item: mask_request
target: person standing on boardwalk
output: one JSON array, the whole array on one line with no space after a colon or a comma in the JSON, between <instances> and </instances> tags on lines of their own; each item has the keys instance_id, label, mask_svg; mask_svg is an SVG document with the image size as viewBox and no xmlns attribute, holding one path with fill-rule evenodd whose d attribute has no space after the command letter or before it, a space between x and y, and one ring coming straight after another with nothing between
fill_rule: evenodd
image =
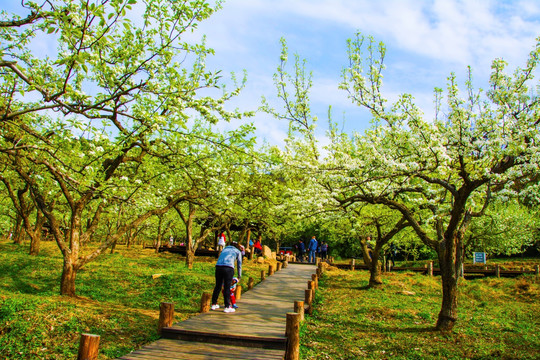
<instances>
[{"instance_id":1,"label":"person standing on boardwalk","mask_svg":"<svg viewBox=\"0 0 540 360\"><path fill-rule=\"evenodd\" d=\"M242 254L239 246L235 241L222 250L216 264L215 271L215 275L216 283L213 292L211 309L214 310L219 309L219 305L217 304L218 298L222 288L223 288L224 302L225 307L224 312L229 313L235 312L235 309L231 306L230 291L232 280L234 276L235 262L237 267L238 275L238 281L240 281L242 273Z\"/></svg>"},{"instance_id":2,"label":"person standing on boardwalk","mask_svg":"<svg viewBox=\"0 0 540 360\"><path fill-rule=\"evenodd\" d=\"M297 248L297 252L298 260L301 262L303 262L304 258L305 248L305 246L302 240L299 240L299 242L296 246Z\"/></svg>"},{"instance_id":3,"label":"person standing on boardwalk","mask_svg":"<svg viewBox=\"0 0 540 360\"><path fill-rule=\"evenodd\" d=\"M321 250L320 255L322 259L326 259L327 257L328 246L326 242L322 242L322 244L320 248Z\"/></svg>"},{"instance_id":4,"label":"person standing on boardwalk","mask_svg":"<svg viewBox=\"0 0 540 360\"><path fill-rule=\"evenodd\" d=\"M316 252L318 244L318 243L315 236L313 236L310 241L308 245L308 262L310 263L314 263L315 261Z\"/></svg>"}]
</instances>

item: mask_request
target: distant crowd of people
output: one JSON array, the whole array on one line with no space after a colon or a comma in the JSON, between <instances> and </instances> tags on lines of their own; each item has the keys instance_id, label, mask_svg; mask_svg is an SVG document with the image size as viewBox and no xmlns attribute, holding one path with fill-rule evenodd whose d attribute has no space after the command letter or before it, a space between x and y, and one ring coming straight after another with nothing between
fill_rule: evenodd
<instances>
[{"instance_id":1,"label":"distant crowd of people","mask_svg":"<svg viewBox=\"0 0 540 360\"><path fill-rule=\"evenodd\" d=\"M298 261L303 262L307 252L307 261L310 263L315 263L316 256L322 259L327 259L329 249L328 244L324 241L319 243L314 235L309 241L306 246L302 239L296 244L294 246L296 253Z\"/></svg>"}]
</instances>

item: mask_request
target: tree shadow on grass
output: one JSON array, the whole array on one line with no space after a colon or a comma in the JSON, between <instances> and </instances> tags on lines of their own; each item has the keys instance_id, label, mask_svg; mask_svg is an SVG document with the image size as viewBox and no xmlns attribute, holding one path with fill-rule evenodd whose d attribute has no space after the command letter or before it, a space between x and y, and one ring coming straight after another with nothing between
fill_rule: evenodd
<instances>
[{"instance_id":1,"label":"tree shadow on grass","mask_svg":"<svg viewBox=\"0 0 540 360\"><path fill-rule=\"evenodd\" d=\"M331 284L333 285L328 286L328 288L335 289L343 289L358 290L363 291L368 290L370 289L369 285L365 284L364 285L360 284L352 287L350 283L343 283L342 285L338 283Z\"/></svg>"},{"instance_id":2,"label":"tree shadow on grass","mask_svg":"<svg viewBox=\"0 0 540 360\"><path fill-rule=\"evenodd\" d=\"M407 333L416 334L420 334L439 333L439 331L433 326L426 326L424 327L406 327L402 328L396 327L380 327L380 330L386 332Z\"/></svg>"},{"instance_id":3,"label":"tree shadow on grass","mask_svg":"<svg viewBox=\"0 0 540 360\"><path fill-rule=\"evenodd\" d=\"M361 329L365 331L381 334L398 333L420 334L424 334L441 333L433 326L410 326L406 327L386 326L379 323L372 323L366 324ZM358 322L352 321L341 321L340 325L349 328L358 328L359 326Z\"/></svg>"},{"instance_id":4,"label":"tree shadow on grass","mask_svg":"<svg viewBox=\"0 0 540 360\"><path fill-rule=\"evenodd\" d=\"M11 292L18 292L26 294L49 294L55 291L57 284L57 279L52 278L47 275L42 275L48 271L40 269L47 268L47 262L41 262L41 258L37 257L34 258L18 258L15 262L0 264L0 274L11 279L11 285L6 286L5 289Z\"/></svg>"}]
</instances>

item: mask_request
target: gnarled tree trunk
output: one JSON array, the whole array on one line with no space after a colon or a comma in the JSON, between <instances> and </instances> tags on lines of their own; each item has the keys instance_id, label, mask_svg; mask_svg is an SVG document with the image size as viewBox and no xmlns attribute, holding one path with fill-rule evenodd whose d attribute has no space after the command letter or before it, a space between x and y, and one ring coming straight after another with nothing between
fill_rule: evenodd
<instances>
[{"instance_id":1,"label":"gnarled tree trunk","mask_svg":"<svg viewBox=\"0 0 540 360\"><path fill-rule=\"evenodd\" d=\"M31 239L30 246L29 254L35 256L39 254L43 230L43 226L46 220L41 211L37 210L36 218L36 222L34 226L33 230L27 231Z\"/></svg>"},{"instance_id":2,"label":"gnarled tree trunk","mask_svg":"<svg viewBox=\"0 0 540 360\"><path fill-rule=\"evenodd\" d=\"M376 248L372 253L372 258L369 265L370 271L369 287L374 287L380 285L382 285L381 264L378 260L379 254L379 249Z\"/></svg>"},{"instance_id":3,"label":"gnarled tree trunk","mask_svg":"<svg viewBox=\"0 0 540 360\"><path fill-rule=\"evenodd\" d=\"M192 269L193 267L195 256L195 250L191 248L190 249L186 248L186 265L188 269Z\"/></svg>"},{"instance_id":4,"label":"gnarled tree trunk","mask_svg":"<svg viewBox=\"0 0 540 360\"><path fill-rule=\"evenodd\" d=\"M457 320L458 300L458 283L460 276L463 259L462 242L464 233L469 219L466 219L460 230L447 238L439 244L438 254L442 283L442 303L436 326L436 330L447 331L451 331Z\"/></svg>"},{"instance_id":5,"label":"gnarled tree trunk","mask_svg":"<svg viewBox=\"0 0 540 360\"><path fill-rule=\"evenodd\" d=\"M71 256L65 256L64 259L62 275L61 274L60 293L62 295L66 295L72 297L76 296L75 288L75 284L77 269Z\"/></svg>"},{"instance_id":6,"label":"gnarled tree trunk","mask_svg":"<svg viewBox=\"0 0 540 360\"><path fill-rule=\"evenodd\" d=\"M12 234L12 239L14 244L21 245L24 240L23 218L18 213L15 220L15 225Z\"/></svg>"}]
</instances>

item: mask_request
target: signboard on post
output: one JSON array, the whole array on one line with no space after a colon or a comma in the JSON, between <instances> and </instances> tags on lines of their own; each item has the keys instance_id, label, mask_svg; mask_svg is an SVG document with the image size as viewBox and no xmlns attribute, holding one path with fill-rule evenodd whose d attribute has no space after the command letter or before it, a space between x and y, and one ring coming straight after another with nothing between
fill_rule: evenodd
<instances>
[{"instance_id":1,"label":"signboard on post","mask_svg":"<svg viewBox=\"0 0 540 360\"><path fill-rule=\"evenodd\" d=\"M484 264L486 264L486 253L484 252L474 252L473 255L473 264L479 263Z\"/></svg>"}]
</instances>

